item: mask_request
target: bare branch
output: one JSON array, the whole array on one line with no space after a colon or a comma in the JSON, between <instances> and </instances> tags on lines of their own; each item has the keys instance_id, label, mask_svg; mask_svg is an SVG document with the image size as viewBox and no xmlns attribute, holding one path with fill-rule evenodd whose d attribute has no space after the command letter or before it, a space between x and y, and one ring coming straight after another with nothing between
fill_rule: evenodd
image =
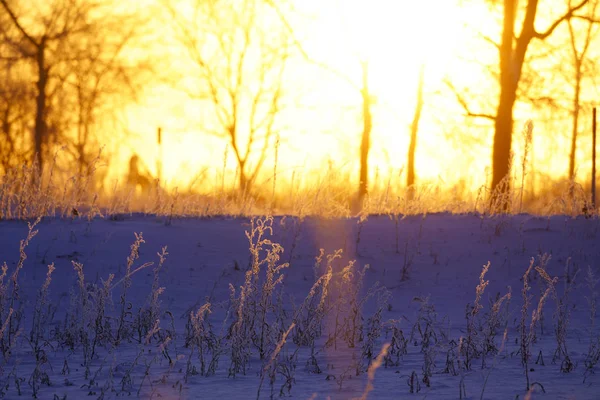
<instances>
[{"instance_id":1,"label":"bare branch","mask_svg":"<svg viewBox=\"0 0 600 400\"><path fill-rule=\"evenodd\" d=\"M580 9L587 4L589 0L583 0L575 6L570 8L567 12L553 23L546 31L542 32L538 32L534 30L533 37L537 38L542 40L550 36L559 25L566 20L572 18L575 12Z\"/></svg>"},{"instance_id":2,"label":"bare branch","mask_svg":"<svg viewBox=\"0 0 600 400\"><path fill-rule=\"evenodd\" d=\"M0 3L6 11L13 22L15 26L30 43L37 48L41 45L31 36L27 32L22 26L19 21L17 17L7 3L6 0L0 0Z\"/></svg>"},{"instance_id":3,"label":"bare branch","mask_svg":"<svg viewBox=\"0 0 600 400\"><path fill-rule=\"evenodd\" d=\"M500 44L495 41L491 38L487 36L480 32L477 32L477 35L482 39L487 42L491 44L497 49L499 50L500 48Z\"/></svg>"},{"instance_id":4,"label":"bare branch","mask_svg":"<svg viewBox=\"0 0 600 400\"><path fill-rule=\"evenodd\" d=\"M572 15L571 19L575 19L582 20L588 22L592 24L600 24L600 19L587 15Z\"/></svg>"},{"instance_id":5,"label":"bare branch","mask_svg":"<svg viewBox=\"0 0 600 400\"><path fill-rule=\"evenodd\" d=\"M490 114L476 112L472 112L469 107L466 100L461 96L459 92L449 80L445 78L444 82L447 87L452 91L456 98L458 102L462 107L465 111L465 116L475 118L481 118L486 119L494 121L496 117Z\"/></svg>"},{"instance_id":6,"label":"bare branch","mask_svg":"<svg viewBox=\"0 0 600 400\"><path fill-rule=\"evenodd\" d=\"M280 23L280 35L274 34L271 28L264 30L261 24L258 6L271 9L265 0L252 0L221 2L207 2L197 0L195 15L186 16L176 13L167 0L161 0L171 15L178 40L188 53L190 62L197 67L200 86L196 93L187 92L193 97L203 99L213 112L213 127L202 127L204 131L226 138L231 146L239 168L239 184L242 191L250 189L266 159L275 129L275 122L280 111L280 98L283 92L283 71L288 60L291 43L287 28Z\"/></svg>"}]
</instances>

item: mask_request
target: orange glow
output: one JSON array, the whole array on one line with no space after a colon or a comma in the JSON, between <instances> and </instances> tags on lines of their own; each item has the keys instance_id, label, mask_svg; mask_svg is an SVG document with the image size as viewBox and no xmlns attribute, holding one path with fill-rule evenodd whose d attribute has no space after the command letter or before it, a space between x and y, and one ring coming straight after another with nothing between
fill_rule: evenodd
<instances>
[{"instance_id":1,"label":"orange glow","mask_svg":"<svg viewBox=\"0 0 600 400\"><path fill-rule=\"evenodd\" d=\"M310 82L310 91L303 95L302 103L314 103L319 110L315 111L307 127L305 111L286 111L291 138L281 149L280 168L285 169L309 165L313 167L328 161L351 169L355 156L360 123L360 93L345 81L350 79L357 87L360 83L360 59L368 59L370 66L370 83L372 95L376 99L371 164L382 171L403 168L408 141L408 125L412 117L416 92L418 71L422 63L426 64L427 92L433 92L447 73L468 32L458 22L461 10L453 1L438 1L435 15L430 13L429 6L420 1L409 4L380 0L366 4L361 0L323 2L313 0L297 2L302 11L315 16L297 29L307 49L315 59L328 65L343 78L313 67L305 68L305 60L296 58L291 67L304 75L303 83ZM144 105L133 107L129 115L140 136L133 147L141 153L150 170L154 173L156 146L152 139L158 126L164 128L163 175L172 185L180 185L189 180L203 167L222 168L226 141L201 134L194 101L171 89L149 90ZM440 134L425 114L422 124L417 170L421 178L436 179L444 168L444 161L425 144L438 142ZM308 148L304 145L318 139L320 146ZM226 164L235 168L235 160L231 157ZM179 60L174 65L185 68L186 62Z\"/></svg>"},{"instance_id":2,"label":"orange glow","mask_svg":"<svg viewBox=\"0 0 600 400\"><path fill-rule=\"evenodd\" d=\"M420 123L416 161L417 182L451 186L461 182L471 191L487 183L491 160L492 128L489 120L463 118L464 111L443 80L448 80L457 88L468 93L474 111L493 113L497 98L497 85L486 68L497 61L497 50L481 37L499 38L498 17L493 15L487 5L457 0L445 0L404 2L392 0L295 0L295 8L303 16L291 19L296 33L311 58L329 66L329 71L309 64L298 54L291 59L286 78L293 98L282 113L286 127L279 150L278 167L283 179L289 181L294 171L324 170L330 164L355 178L358 169L357 158L361 126L360 60L368 60L370 89L374 99L372 143L370 158L371 184L383 185L391 172L397 180L398 171L406 171L406 157L415 102L419 67L425 65L425 106ZM170 187L188 187L191 180L200 175L204 176L203 184L212 187L222 185L225 166L227 185L234 186L236 164L225 137L219 138L202 132L202 124L206 123L201 104L172 87L150 83L142 103L128 108L127 115L131 130L139 135L130 141L129 149L140 154L149 171L156 176L156 159L159 153L155 140L157 127L163 127L163 178ZM526 119L534 120L534 144L539 148L532 153L538 166L551 176L562 176L566 169L568 153L556 155L557 149L566 148L568 141L568 116L559 121L563 134L546 140L539 137L549 125L556 129L556 122L547 121L547 112L525 104L517 104L515 111L515 158L522 150L519 133ZM159 57L169 58L167 65L176 70L173 75L191 80L195 72L171 34L166 32L162 40L149 50ZM269 182L272 176L275 150L271 147L258 183ZM587 175L586 153L580 148L580 172ZM156 28L168 31L163 20L157 17Z\"/></svg>"}]
</instances>

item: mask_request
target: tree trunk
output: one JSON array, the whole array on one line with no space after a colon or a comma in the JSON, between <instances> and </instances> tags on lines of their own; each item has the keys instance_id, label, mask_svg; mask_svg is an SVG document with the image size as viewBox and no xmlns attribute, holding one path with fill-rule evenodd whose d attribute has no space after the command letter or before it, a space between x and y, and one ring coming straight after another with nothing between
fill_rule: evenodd
<instances>
[{"instance_id":1,"label":"tree trunk","mask_svg":"<svg viewBox=\"0 0 600 400\"><path fill-rule=\"evenodd\" d=\"M40 176L41 176L43 168L43 145L47 129L45 118L46 112L46 89L48 81L48 71L45 65L45 49L46 39L43 37L41 42L37 49L37 57L36 57L38 73L36 107L36 115L34 133L34 147L36 160Z\"/></svg>"},{"instance_id":2,"label":"tree trunk","mask_svg":"<svg viewBox=\"0 0 600 400\"><path fill-rule=\"evenodd\" d=\"M249 186L249 182L245 173L243 169L240 166L239 184L240 192L245 196L250 188Z\"/></svg>"},{"instance_id":3,"label":"tree trunk","mask_svg":"<svg viewBox=\"0 0 600 400\"><path fill-rule=\"evenodd\" d=\"M515 32L514 26L516 14L516 0L504 0L504 13L502 39L499 50L500 64L500 97L495 120L492 165L493 174L492 179L492 191L490 199L492 207L499 207L503 211L508 211L508 196L510 192L510 182L509 178L513 122L513 111L522 63L519 59L518 51L522 51L524 60L524 51L527 46L520 43L523 37L517 38L517 49L514 48Z\"/></svg>"},{"instance_id":4,"label":"tree trunk","mask_svg":"<svg viewBox=\"0 0 600 400\"><path fill-rule=\"evenodd\" d=\"M579 102L580 98L581 76L580 69L578 65L577 68L575 80L574 96L573 103L573 121L572 131L571 146L569 164L569 179L573 182L575 175L575 161L577 140L579 125L579 113L580 109Z\"/></svg>"},{"instance_id":5,"label":"tree trunk","mask_svg":"<svg viewBox=\"0 0 600 400\"><path fill-rule=\"evenodd\" d=\"M424 73L424 65L421 65L417 92L417 101L411 126L411 133L408 154L407 177L408 199L411 200L414 198L415 170L415 157L419 124L423 107Z\"/></svg>"},{"instance_id":6,"label":"tree trunk","mask_svg":"<svg viewBox=\"0 0 600 400\"><path fill-rule=\"evenodd\" d=\"M361 62L362 68L362 91L361 91L363 103L363 129L360 150L360 168L358 200L357 208L362 209L364 200L368 190L368 158L370 147L370 136L372 127L371 102L368 81L368 63L365 61Z\"/></svg>"},{"instance_id":7,"label":"tree trunk","mask_svg":"<svg viewBox=\"0 0 600 400\"><path fill-rule=\"evenodd\" d=\"M582 0L578 5L569 7L568 12L552 23L546 31L541 33L537 32L535 28L535 22L539 0L528 0L519 36L515 34L515 21L518 2L514 0L504 0L504 9L502 39L499 47L500 67L500 97L495 122L495 129L493 151L493 171L491 204L495 211L508 211L510 203L510 180L509 173L510 169L513 119L513 111L518 87L528 47L533 37L543 40L552 34L561 22L571 18L574 12L586 5L587 0Z\"/></svg>"},{"instance_id":8,"label":"tree trunk","mask_svg":"<svg viewBox=\"0 0 600 400\"><path fill-rule=\"evenodd\" d=\"M493 167L492 188L496 193L493 195L507 195L510 190L510 182L509 178L512 141L513 119L513 108L515 100L515 93L509 88L502 88L500 100L495 121L495 126L493 150Z\"/></svg>"},{"instance_id":9,"label":"tree trunk","mask_svg":"<svg viewBox=\"0 0 600 400\"><path fill-rule=\"evenodd\" d=\"M248 176L246 172L246 159L242 159L238 158L239 178L238 176L239 182L239 193L244 197L248 196L251 189L251 185L252 183Z\"/></svg>"}]
</instances>

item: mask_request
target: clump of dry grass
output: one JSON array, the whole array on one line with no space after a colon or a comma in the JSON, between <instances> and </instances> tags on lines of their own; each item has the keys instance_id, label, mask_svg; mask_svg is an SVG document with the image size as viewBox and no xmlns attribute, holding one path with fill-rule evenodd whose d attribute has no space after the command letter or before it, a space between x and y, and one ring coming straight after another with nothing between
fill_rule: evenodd
<instances>
[{"instance_id":1,"label":"clump of dry grass","mask_svg":"<svg viewBox=\"0 0 600 400\"><path fill-rule=\"evenodd\" d=\"M155 182L151 187L141 191L120 178L106 183L106 167L102 151L80 172L65 170L60 160L60 149L42 172L35 163L8 170L0 178L0 219L29 219L48 216L52 217L99 218L117 218L124 214L136 213L151 214L163 217L168 225L176 217L196 216L203 217L230 215L251 217L275 212L300 217L314 215L328 217L349 217L358 213L350 207L358 185L347 184L356 180L347 163L338 167L331 162L327 170L294 169L282 172L275 163L272 176L263 181L255 181L249 191L241 193L225 179L226 171L215 171L215 180L211 179L207 168L200 172L187 187L169 185L165 182ZM589 201L589 189L577 183L558 179L544 179L548 183L536 188L536 195L526 188L526 180L531 141L532 124L527 123L523 131L523 149L520 179L510 173L494 191L485 186L470 191L465 180L449 185L441 181L424 181L408 190L401 179L402 171L391 171L387 180L380 179L379 174L371 184L363 206L357 215L414 215L437 212L467 213L472 212L490 215L518 212L596 216L597 212Z\"/></svg>"}]
</instances>

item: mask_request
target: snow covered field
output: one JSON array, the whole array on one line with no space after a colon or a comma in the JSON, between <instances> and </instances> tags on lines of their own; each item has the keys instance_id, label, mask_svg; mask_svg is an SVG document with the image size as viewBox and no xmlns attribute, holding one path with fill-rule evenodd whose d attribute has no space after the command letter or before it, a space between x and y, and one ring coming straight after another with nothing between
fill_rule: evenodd
<instances>
[{"instance_id":1,"label":"snow covered field","mask_svg":"<svg viewBox=\"0 0 600 400\"><path fill-rule=\"evenodd\" d=\"M0 289L0 396L11 398L69 399L126 397L201 399L238 399L292 397L298 399L348 399L353 398L502 399L506 398L600 399L600 381L598 373L600 322L596 313L597 279L600 275L600 220L586 218L433 214L405 217L372 216L365 220L278 217L257 219L225 218L167 220L153 216L121 215L104 219L44 219L33 228L36 232L20 256L19 243L29 234L26 222L0 221L0 259L8 265ZM48 264L55 267L48 280Z\"/></svg>"}]
</instances>

